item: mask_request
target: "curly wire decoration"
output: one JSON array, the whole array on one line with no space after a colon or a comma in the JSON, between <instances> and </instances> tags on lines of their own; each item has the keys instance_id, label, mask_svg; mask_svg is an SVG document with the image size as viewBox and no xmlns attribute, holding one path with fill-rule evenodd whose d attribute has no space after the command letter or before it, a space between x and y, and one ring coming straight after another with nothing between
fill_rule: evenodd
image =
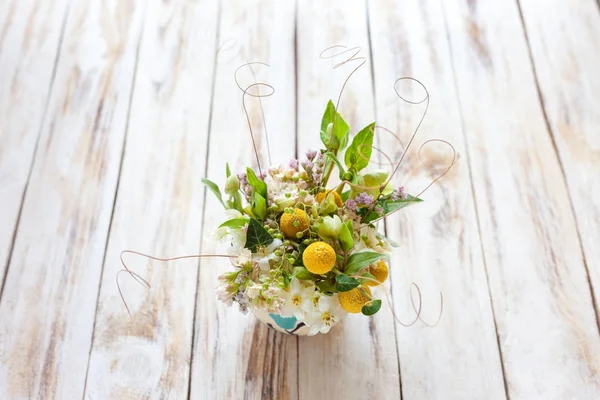
<instances>
[{"instance_id":1,"label":"curly wire decoration","mask_svg":"<svg viewBox=\"0 0 600 400\"><path fill-rule=\"evenodd\" d=\"M337 58L345 54L349 56L342 59L333 66L333 69L337 69L342 66L353 62L357 62L359 63L348 75L344 81L340 90L335 106L331 132L329 138L329 143L331 143L334 134L338 111L342 96L347 85L352 76L367 62L366 58L361 56L357 57L362 50L360 46L349 48L343 45L334 45L325 49L320 53L319 57L324 60ZM342 49L341 51L328 55L323 54L334 49ZM322 180L318 183L320 188ZM328 159L325 163L331 163Z\"/></svg>"},{"instance_id":2,"label":"curly wire decoration","mask_svg":"<svg viewBox=\"0 0 600 400\"><path fill-rule=\"evenodd\" d=\"M255 136L252 128L252 124L246 104L246 95L260 99L259 100L260 110L265 134L267 149L269 164L271 164L271 157L268 132L263 108L261 98L271 96L276 92L273 86L263 82L257 82L256 76L252 65L262 65L268 67L270 66L263 62L254 61L256 62L247 62L239 66L234 73L234 79L237 86L242 92L242 105L247 120L249 131L253 145L259 172L262 176L262 170L260 160L260 156L256 144ZM250 67L255 82L249 85L244 88L239 82L238 75L239 71L245 67ZM260 90L261 86L270 90L266 93L261 94ZM257 93L248 92L253 88L258 88Z\"/></svg>"},{"instance_id":3,"label":"curly wire decoration","mask_svg":"<svg viewBox=\"0 0 600 400\"><path fill-rule=\"evenodd\" d=\"M123 269L119 270L116 275L116 283L120 297L128 313L131 316L130 310L122 292L119 280L120 273L128 273L136 282L150 290L151 287L149 283L137 273L128 268L123 258L124 254L134 254L153 260L164 262L166 262L184 259L213 257L214 258L235 258L237 256L217 254L186 255L167 258L156 257L133 250L123 250L120 254L120 259Z\"/></svg>"}]
</instances>

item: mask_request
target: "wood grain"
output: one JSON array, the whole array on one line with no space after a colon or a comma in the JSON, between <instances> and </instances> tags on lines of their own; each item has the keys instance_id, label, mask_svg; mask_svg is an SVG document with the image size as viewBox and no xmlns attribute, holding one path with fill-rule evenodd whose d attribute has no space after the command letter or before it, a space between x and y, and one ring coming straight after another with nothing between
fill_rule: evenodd
<instances>
[{"instance_id":1,"label":"wood grain","mask_svg":"<svg viewBox=\"0 0 600 400\"><path fill-rule=\"evenodd\" d=\"M324 396L339 399L400 399L400 385L396 347L394 335L394 323L388 306L384 305L379 313L371 318L360 315L349 315L328 334L299 339L299 372L300 398L320 398ZM366 3L362 1L326 2L306 1L298 9L298 142L300 155L307 149L318 149L322 147L318 135L322 114L329 99L336 101L339 90L348 74L359 63L350 63L336 70L332 69L333 65L344 60L344 57L328 60L319 60L320 52L333 45L362 46L361 56L369 58L369 41L367 25ZM346 89L338 110L351 126L351 136L374 120L373 89L369 62L353 76Z\"/></svg>"},{"instance_id":2,"label":"wood grain","mask_svg":"<svg viewBox=\"0 0 600 400\"><path fill-rule=\"evenodd\" d=\"M219 44L221 50L218 57L212 122L210 135L207 177L222 185L225 178L225 162L229 162L232 171L243 172L246 166L257 166L241 101L241 93L233 78L234 71L243 63L256 61L268 63L270 67L253 65L257 80L275 86L276 93L263 101L273 164L286 163L294 156L295 134L294 41L294 1L251 1L247 2L223 1L221 10ZM200 264L200 272L195 329L195 343L192 364L191 398L206 399L297 399L297 337L277 333L256 320L252 315L242 315L235 306L228 308L215 298L215 290L218 276L231 268L225 260L203 260ZM222 207L210 192L206 194L202 249L203 253L213 253L224 247L210 241L210 234L224 219ZM263 169L269 164L265 137L258 100L248 97L247 103ZM246 87L254 82L250 68L244 68L239 75L241 86ZM263 86L260 93L267 93Z\"/></svg>"},{"instance_id":3,"label":"wood grain","mask_svg":"<svg viewBox=\"0 0 600 400\"><path fill-rule=\"evenodd\" d=\"M46 2L13 0L0 3L0 76L2 80L0 87L0 297L2 293L2 284L10 254L14 234L36 146L52 83L63 24L66 15L67 1Z\"/></svg>"},{"instance_id":4,"label":"wood grain","mask_svg":"<svg viewBox=\"0 0 600 400\"><path fill-rule=\"evenodd\" d=\"M435 138L449 141L462 156L447 176L430 188L422 197L425 202L400 211L387 219L387 234L401 246L394 251L391 263L391 282L398 316L407 322L413 321L415 313L410 304L411 283L416 282L423 292L423 319L431 324L436 321L440 306L439 291L443 292L445 302L442 318L437 326L430 328L418 322L412 327L397 326L397 342L399 347L403 399L443 398L462 399L490 398L497 399L505 397L502 369L481 248L463 136L446 35L443 11L434 2L410 1L397 2L380 0L369 3L369 11L375 83L376 114L378 123L397 132L406 146L425 109L424 105L409 105L396 96L394 86L407 100L418 101L425 98L426 93L416 82L402 81L395 83L398 78L409 76L420 80L429 90L431 103L425 120L394 181L412 194L418 194L452 162L451 148L438 142L427 143L419 156L419 147L427 140ZM397 164L404 150L393 137L382 130L377 130L383 148Z\"/></svg>"},{"instance_id":5,"label":"wood grain","mask_svg":"<svg viewBox=\"0 0 600 400\"><path fill-rule=\"evenodd\" d=\"M117 200L108 245L99 300L85 398L94 399L186 398L188 394L198 259L188 259L164 263L129 254L124 257L128 265L150 283L151 289L147 290L125 273L120 280L123 292L131 311L129 317L118 293L114 278L122 267L119 261L120 252L125 249L133 249L160 257L169 257L199 253L204 190L199 180L205 173L206 152L211 102L216 34L216 24L211 23L211 16L217 14L218 1L204 0L199 2L179 1L170 2L152 1L148 3L134 88L127 140Z\"/></svg>"},{"instance_id":6,"label":"wood grain","mask_svg":"<svg viewBox=\"0 0 600 400\"><path fill-rule=\"evenodd\" d=\"M600 297L600 247L600 186L598 182L600 170L600 77L597 72L600 68L600 15L597 2L590 0L581 0L572 2L520 1L538 82L549 127L561 161L578 225L580 239L582 243L588 272L596 298L596 314L598 319L598 301Z\"/></svg>"},{"instance_id":7,"label":"wood grain","mask_svg":"<svg viewBox=\"0 0 600 400\"><path fill-rule=\"evenodd\" d=\"M600 343L597 324L567 189L554 148L546 127L536 91L525 39L516 3L508 2L454 0L443 3L447 19L448 33L462 114L483 245L510 398L596 398L600 392Z\"/></svg>"},{"instance_id":8,"label":"wood grain","mask_svg":"<svg viewBox=\"0 0 600 400\"><path fill-rule=\"evenodd\" d=\"M125 127L143 8L138 1L91 1L74 4L69 15L55 80L25 201L0 309L0 397L9 399L32 398L76 398L82 396L101 268L112 207Z\"/></svg>"}]
</instances>

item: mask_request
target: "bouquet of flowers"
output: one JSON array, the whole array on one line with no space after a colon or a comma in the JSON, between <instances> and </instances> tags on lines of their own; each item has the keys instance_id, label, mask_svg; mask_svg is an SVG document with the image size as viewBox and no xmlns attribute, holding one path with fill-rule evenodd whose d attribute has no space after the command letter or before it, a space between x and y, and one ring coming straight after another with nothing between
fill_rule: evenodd
<instances>
[{"instance_id":1,"label":"bouquet of flowers","mask_svg":"<svg viewBox=\"0 0 600 400\"><path fill-rule=\"evenodd\" d=\"M350 128L330 100L323 116L320 135L324 148L318 151L308 151L302 160L292 159L287 166L272 166L265 172L249 168L236 175L226 165L225 198L218 186L207 179L202 180L225 207L227 218L216 230L215 237L227 243L227 252L232 258L232 270L219 277L218 297L228 305L237 303L242 312L252 311L259 319L282 332L303 335L326 333L349 312L371 316L378 312L383 302L375 296L376 288L388 278L388 255L394 243L378 231L375 224L394 211L421 200L404 192L402 187L392 188L390 173L379 169L368 170L373 150L375 124L370 124L350 138ZM329 179L336 170L340 183L328 188Z\"/></svg>"}]
</instances>

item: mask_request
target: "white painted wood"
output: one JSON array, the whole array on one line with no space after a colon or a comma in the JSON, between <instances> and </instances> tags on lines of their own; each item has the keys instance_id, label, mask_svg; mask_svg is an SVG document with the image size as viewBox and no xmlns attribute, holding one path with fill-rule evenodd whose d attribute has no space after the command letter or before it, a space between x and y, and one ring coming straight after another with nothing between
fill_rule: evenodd
<instances>
[{"instance_id":1,"label":"white painted wood","mask_svg":"<svg viewBox=\"0 0 600 400\"><path fill-rule=\"evenodd\" d=\"M104 268L87 383L86 399L167 398L184 399L188 394L198 259L188 259L169 262L150 261L135 255L124 255L129 267L149 282L151 289L147 290L126 274L120 276L123 293L133 315L128 315L119 295L114 278L122 267L119 258L122 250L132 249L160 257L169 257L199 253L204 189L199 178L204 176L210 111L217 24L211 23L212 16L217 15L218 1L204 0L199 2L177 1L167 3L160 1L149 2L144 25L131 109L125 155Z\"/></svg>"},{"instance_id":2,"label":"white painted wood","mask_svg":"<svg viewBox=\"0 0 600 400\"><path fill-rule=\"evenodd\" d=\"M600 297L600 230L600 187L598 183L600 175L600 78L600 15L597 2L592 0L582 0L569 2L559 1L541 1L521 0L521 5L530 46L549 124L567 180L567 184L573 204L589 273L597 302Z\"/></svg>"},{"instance_id":3,"label":"white painted wood","mask_svg":"<svg viewBox=\"0 0 600 400\"><path fill-rule=\"evenodd\" d=\"M379 398L400 399L400 384L393 321L388 305L384 304L380 312L371 318L360 315L350 315L327 334L299 339L299 372L300 398L373 399ZM328 2L306 1L298 4L298 137L299 153L303 154L306 149L321 149L319 134L321 118L328 100L336 100L344 79L358 63L350 63L336 70L331 67L344 59L320 60L318 55L327 47L338 44L350 47L362 46L361 56L369 58L366 4L362 1ZM351 79L340 103L339 110L351 127L352 135L374 120L374 104L369 60Z\"/></svg>"},{"instance_id":4,"label":"white painted wood","mask_svg":"<svg viewBox=\"0 0 600 400\"><path fill-rule=\"evenodd\" d=\"M448 32L467 142L483 245L509 393L512 399L532 399L597 398L600 394L599 370L600 366L600 339L575 224L560 166L542 115L517 6L514 2L452 0L443 2L448 24Z\"/></svg>"},{"instance_id":5,"label":"white painted wood","mask_svg":"<svg viewBox=\"0 0 600 400\"><path fill-rule=\"evenodd\" d=\"M233 79L234 70L247 61L260 61L270 64L270 68L256 66L257 79L275 87L277 93L263 101L270 141L273 163L286 163L294 156L295 138L294 23L294 1L264 1L226 1L222 3L219 43L223 49L218 58L213 107L213 119L211 128L207 177L222 185L225 178L225 162L229 162L233 172L243 172L246 166L257 166L241 101L241 93ZM226 261L215 259L201 261L195 330L195 343L192 368L191 399L259 399L264 398L297 399L297 337L279 334L259 322L251 315L242 315L235 306L228 308L215 297L218 276L231 268ZM206 192L202 253L213 253L220 247L209 239L211 233L223 220L222 206L217 202L212 193ZM248 97L247 102L261 156L262 168L268 165L266 143L264 138L258 102ZM247 69L240 72L240 83L245 87L252 83L251 73Z\"/></svg>"},{"instance_id":6,"label":"white painted wood","mask_svg":"<svg viewBox=\"0 0 600 400\"><path fill-rule=\"evenodd\" d=\"M396 325L404 399L474 399L481 398L500 399L505 397L503 377L481 247L461 126L460 111L457 101L446 34L443 11L435 2L378 0L369 3L369 7L378 123L399 133L403 142L407 143L424 111L424 105L408 105L398 98L394 90L394 82L401 77L408 76L418 79L425 84L430 93L430 105L427 116L393 183L404 186L407 192L415 195L425 188L452 160L451 148L434 142L424 146L422 154L423 162L438 167L432 171L419 161L419 148L426 140L437 138L449 141L462 157L449 173L422 196L425 202L400 211L387 219L387 234L401 246L393 252L391 281L398 316L409 323L415 316L410 300L411 282L418 283L423 295L423 319L431 324L437 319L440 306L439 291L444 293L444 310L439 324L432 329L418 322L410 328ZM418 101L426 95L418 84L404 81L396 85L401 94L409 100ZM378 131L385 150L397 163L402 154L402 149L394 138L383 131Z\"/></svg>"},{"instance_id":7,"label":"white painted wood","mask_svg":"<svg viewBox=\"0 0 600 400\"><path fill-rule=\"evenodd\" d=\"M3 279L24 190L30 169L36 141L38 137L51 84L55 60L58 50L67 1L43 2L13 0L0 3L0 119L0 283Z\"/></svg>"},{"instance_id":8,"label":"white painted wood","mask_svg":"<svg viewBox=\"0 0 600 400\"><path fill-rule=\"evenodd\" d=\"M0 309L0 398L12 399L31 398L81 398L83 390L102 262L112 208L125 128L143 8L141 2L133 1L99 1L73 2L68 19L62 51L31 177Z\"/></svg>"}]
</instances>

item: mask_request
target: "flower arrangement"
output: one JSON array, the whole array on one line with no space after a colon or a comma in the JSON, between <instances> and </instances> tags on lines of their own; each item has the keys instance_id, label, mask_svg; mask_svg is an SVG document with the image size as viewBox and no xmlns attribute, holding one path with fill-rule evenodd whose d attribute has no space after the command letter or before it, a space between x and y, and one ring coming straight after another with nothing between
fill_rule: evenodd
<instances>
[{"instance_id":1,"label":"flower arrangement","mask_svg":"<svg viewBox=\"0 0 600 400\"><path fill-rule=\"evenodd\" d=\"M242 312L250 311L273 328L288 333L303 335L326 333L349 312L372 316L380 310L382 303L375 293L388 276L388 256L394 243L377 230L376 223L391 213L421 200L406 193L402 187L392 188L390 172L377 169L368 170L373 150L375 124L370 124L350 138L350 128L330 100L323 115L320 133L323 149L307 152L302 160L292 159L287 166L271 166L265 173L249 168L238 174L232 173L227 164L224 195L214 182L203 178L203 182L213 192L224 207L227 218L216 230L215 237L227 244L227 251L232 261L232 270L219 277L218 298L229 305L237 303ZM334 186L328 186L330 178L336 169L340 183Z\"/></svg>"}]
</instances>

